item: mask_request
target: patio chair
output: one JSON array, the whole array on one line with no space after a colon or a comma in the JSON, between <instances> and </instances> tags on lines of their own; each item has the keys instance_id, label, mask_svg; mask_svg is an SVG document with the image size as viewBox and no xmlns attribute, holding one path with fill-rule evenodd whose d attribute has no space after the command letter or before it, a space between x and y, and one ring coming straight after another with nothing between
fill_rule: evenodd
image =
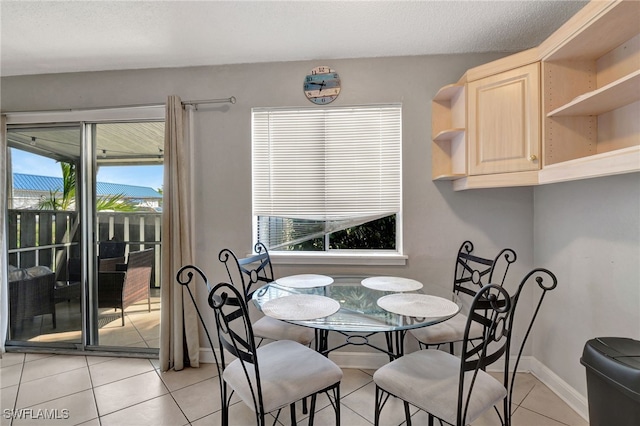
<instances>
[{"instance_id":1,"label":"patio chair","mask_svg":"<svg viewBox=\"0 0 640 426\"><path fill-rule=\"evenodd\" d=\"M98 271L115 271L117 264L125 264L125 258L126 242L110 240L108 241L101 241L98 245ZM69 258L67 265L67 280L70 282L77 282L81 281L81 258Z\"/></svg>"},{"instance_id":2,"label":"patio chair","mask_svg":"<svg viewBox=\"0 0 640 426\"><path fill-rule=\"evenodd\" d=\"M254 411L257 425L262 426L266 424L266 414L275 412L275 424L282 409L289 407L291 419L290 424L297 425L295 402L311 397L311 405L308 424L313 426L317 393L326 393L330 403L334 408L336 419L336 425L340 425L340 384L343 374L341 369L331 360L306 346L290 340L275 341L258 348L255 343L252 327L243 294L231 284L221 283L212 288L203 272L197 267L189 265L181 268L177 275L177 281L185 286L195 307L216 360L222 405L222 425L229 425L229 408L231 404L231 398L234 393L250 408ZM205 283L209 291L208 300L209 306L213 309L218 336L219 360L216 355L218 349L214 347L211 337L193 294L196 290L189 285L193 280L195 271Z\"/></svg>"},{"instance_id":3,"label":"patio chair","mask_svg":"<svg viewBox=\"0 0 640 426\"><path fill-rule=\"evenodd\" d=\"M9 301L10 327L13 336L18 325L21 325L23 320L33 318L40 315L52 314L52 328L56 328L56 318L54 293L55 285L55 274L48 268L43 266L39 266L23 269L17 268L10 265L9 270Z\"/></svg>"},{"instance_id":4,"label":"patio chair","mask_svg":"<svg viewBox=\"0 0 640 426\"><path fill-rule=\"evenodd\" d=\"M150 285L155 256L153 248L129 253L128 260L125 271L100 271L98 274L98 308L112 308L120 309L122 314L122 324L124 327L124 310L140 300L146 298L148 303L148 310L150 313Z\"/></svg>"},{"instance_id":5,"label":"patio chair","mask_svg":"<svg viewBox=\"0 0 640 426\"><path fill-rule=\"evenodd\" d=\"M454 272L453 292L461 298L463 303L463 311L446 321L428 327L413 329L409 331L418 341L420 348L438 347L443 344L449 344L449 352L454 354L454 343L463 341L467 319L466 312L470 301L483 286L489 283L503 285L510 267L517 259L516 253L512 249L506 248L502 250L493 258L483 258L473 253L474 247L473 242L465 241L460 247L457 254ZM483 330L479 323L472 323L471 339L482 339Z\"/></svg>"}]
</instances>

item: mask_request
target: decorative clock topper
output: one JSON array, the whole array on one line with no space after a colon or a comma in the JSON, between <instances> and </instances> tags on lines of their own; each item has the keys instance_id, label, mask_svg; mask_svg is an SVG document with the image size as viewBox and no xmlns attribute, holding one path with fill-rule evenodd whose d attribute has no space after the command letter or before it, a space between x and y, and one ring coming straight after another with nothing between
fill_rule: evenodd
<instances>
[{"instance_id":1,"label":"decorative clock topper","mask_svg":"<svg viewBox=\"0 0 640 426\"><path fill-rule=\"evenodd\" d=\"M312 102L319 105L328 104L335 100L339 95L341 88L341 84L339 76L337 72L327 66L319 66L312 69L310 73L305 78L303 88L306 97Z\"/></svg>"}]
</instances>

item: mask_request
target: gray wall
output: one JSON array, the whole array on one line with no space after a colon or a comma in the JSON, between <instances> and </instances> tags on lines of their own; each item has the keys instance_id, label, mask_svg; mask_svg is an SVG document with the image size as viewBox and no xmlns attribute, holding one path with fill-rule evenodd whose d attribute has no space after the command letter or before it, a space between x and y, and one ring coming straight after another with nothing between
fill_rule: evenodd
<instances>
[{"instance_id":1,"label":"gray wall","mask_svg":"<svg viewBox=\"0 0 640 426\"><path fill-rule=\"evenodd\" d=\"M585 369L579 362L585 342L595 337L618 336L640 339L640 174L631 174L541 186L534 190L534 257L536 264L545 266L556 272L559 282L556 293L547 300L534 339L533 356L582 394L586 395Z\"/></svg>"},{"instance_id":2,"label":"gray wall","mask_svg":"<svg viewBox=\"0 0 640 426\"><path fill-rule=\"evenodd\" d=\"M201 106L195 114L196 146L196 218L197 224L196 259L214 281L226 278L216 259L220 248L227 247L241 254L251 250L250 112L252 107L310 106L302 91L303 76L316 65L330 65L339 72L344 86L335 106L393 102L403 103L403 170L404 248L409 260L404 267L312 266L276 265L276 275L304 272L395 274L450 287L456 250L465 238L473 241L480 253L493 253L503 247L512 247L519 255L512 277L515 282L534 266L550 267L560 278L559 290L548 298L528 352L585 396L584 371L578 361L585 340L595 335L622 334L639 338L638 241L639 220L637 175L598 179L534 188L512 188L453 192L449 182L432 182L430 162L431 99L440 87L455 82L468 68L499 58L501 53L419 57L279 63L11 77L2 78L2 111L90 107L163 102L170 93L180 95L183 100L236 96L236 105Z\"/></svg>"}]
</instances>

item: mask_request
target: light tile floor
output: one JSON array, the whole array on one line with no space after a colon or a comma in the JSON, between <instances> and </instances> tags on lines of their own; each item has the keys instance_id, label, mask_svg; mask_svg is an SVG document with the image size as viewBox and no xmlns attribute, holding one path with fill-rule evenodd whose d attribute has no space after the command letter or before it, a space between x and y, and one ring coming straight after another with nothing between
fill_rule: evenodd
<instances>
[{"instance_id":1,"label":"light tile floor","mask_svg":"<svg viewBox=\"0 0 640 426\"><path fill-rule=\"evenodd\" d=\"M122 326L121 312L110 308L100 309L98 316L99 330L99 346L110 346L136 348L159 348L160 298L160 289L152 288L150 295L150 306L145 298L128 307L125 311L125 325ZM51 315L42 315L29 319L24 320L16 329L15 341L33 342L49 344L53 342L78 343L82 341L81 331L82 327L80 306L77 300L59 301L55 306L57 327L53 328Z\"/></svg>"},{"instance_id":2,"label":"light tile floor","mask_svg":"<svg viewBox=\"0 0 640 426\"><path fill-rule=\"evenodd\" d=\"M182 371L159 372L157 360L71 355L5 353L0 361L2 425L78 425L97 426L192 425L220 425L220 403L216 367L212 364L201 364L201 368L189 368ZM589 424L531 374L520 374L515 384L513 426L535 426L584 425ZM373 370L344 369L344 378L341 385L341 424L345 426L368 426L373 424L374 397ZM396 426L404 423L402 404L395 400L389 402L383 411L382 424ZM236 398L231 410L232 426L254 425L252 412ZM335 424L333 411L324 398L319 398L315 424L321 426ZM475 426L500 424L492 413L474 422ZM426 414L416 411L413 415L413 424L419 426L426 425ZM288 412L283 411L277 425L289 425ZM25 415L31 419L10 419L12 413ZM308 419L299 411L299 424L306 425ZM45 420L46 416L59 418Z\"/></svg>"}]
</instances>

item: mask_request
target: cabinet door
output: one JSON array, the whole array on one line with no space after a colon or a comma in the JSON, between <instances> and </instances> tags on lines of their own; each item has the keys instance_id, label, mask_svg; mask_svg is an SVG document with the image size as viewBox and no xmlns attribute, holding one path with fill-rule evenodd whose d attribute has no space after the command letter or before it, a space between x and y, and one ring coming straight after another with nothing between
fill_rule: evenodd
<instances>
[{"instance_id":1,"label":"cabinet door","mask_svg":"<svg viewBox=\"0 0 640 426\"><path fill-rule=\"evenodd\" d=\"M468 83L468 109L469 175L477 175L535 170L539 170L540 144L540 79L539 62Z\"/></svg>"}]
</instances>

